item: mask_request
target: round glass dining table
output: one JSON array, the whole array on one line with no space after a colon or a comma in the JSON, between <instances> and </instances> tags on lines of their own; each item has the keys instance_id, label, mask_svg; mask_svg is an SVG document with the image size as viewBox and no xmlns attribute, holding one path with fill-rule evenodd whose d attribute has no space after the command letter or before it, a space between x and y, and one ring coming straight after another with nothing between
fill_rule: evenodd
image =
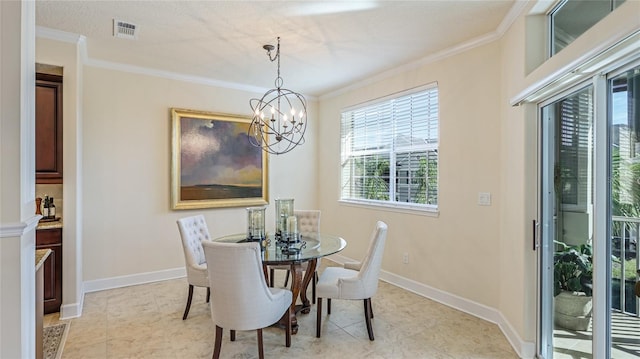
<instances>
[{"instance_id":1,"label":"round glass dining table","mask_svg":"<svg viewBox=\"0 0 640 359\"><path fill-rule=\"evenodd\" d=\"M293 295L291 315L291 332L296 335L298 328L296 313L301 312L305 314L310 312L311 304L306 294L309 283L313 279L316 268L317 259L337 253L346 248L346 241L340 237L323 233L301 234L299 243L291 244L291 251L286 246L276 242L272 235L268 235L266 240L262 242L263 248L262 252L263 270L268 284L268 265L289 265L292 278L291 289ZM238 243L248 242L245 233L229 235L213 239L217 242ZM307 268L303 277L301 266L302 262L308 262ZM298 295L302 304L296 305Z\"/></svg>"}]
</instances>

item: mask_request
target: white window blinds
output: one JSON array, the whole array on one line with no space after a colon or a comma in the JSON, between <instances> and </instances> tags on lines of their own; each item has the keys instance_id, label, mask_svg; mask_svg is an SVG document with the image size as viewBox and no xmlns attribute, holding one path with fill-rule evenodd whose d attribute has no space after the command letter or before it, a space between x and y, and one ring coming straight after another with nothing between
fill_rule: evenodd
<instances>
[{"instance_id":1,"label":"white window blinds","mask_svg":"<svg viewBox=\"0 0 640 359\"><path fill-rule=\"evenodd\" d=\"M433 207L437 206L438 122L438 94L437 87L432 86L347 110L342 113L341 137L342 141L342 199L351 200L395 202Z\"/></svg>"},{"instance_id":2,"label":"white window blinds","mask_svg":"<svg viewBox=\"0 0 640 359\"><path fill-rule=\"evenodd\" d=\"M593 121L593 103L591 86L559 102L559 132L560 136L559 159L560 166L556 175L561 182L561 193L562 203L584 207L589 203L590 178L591 128Z\"/></svg>"}]
</instances>

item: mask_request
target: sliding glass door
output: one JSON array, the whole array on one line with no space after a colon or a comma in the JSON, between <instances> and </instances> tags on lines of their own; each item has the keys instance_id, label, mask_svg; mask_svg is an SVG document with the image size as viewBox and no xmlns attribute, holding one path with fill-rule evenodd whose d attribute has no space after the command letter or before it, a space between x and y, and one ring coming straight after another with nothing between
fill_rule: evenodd
<instances>
[{"instance_id":1,"label":"sliding glass door","mask_svg":"<svg viewBox=\"0 0 640 359\"><path fill-rule=\"evenodd\" d=\"M638 244L640 232L640 67L633 67L614 74L608 79L610 149L609 150L611 207L611 239L610 244L611 272L610 290L611 300L610 316L611 332L611 358L640 358L640 305L635 288L640 267Z\"/></svg>"},{"instance_id":2,"label":"sliding glass door","mask_svg":"<svg viewBox=\"0 0 640 359\"><path fill-rule=\"evenodd\" d=\"M592 276L593 220L593 126L594 120L593 85L586 85L553 99L541 107L542 133L543 146L542 151L542 195L543 212L541 217L542 231L541 261L542 267L542 326L545 358L558 357L559 353L571 356L577 350L590 356L592 336L591 325L593 280Z\"/></svg>"},{"instance_id":3,"label":"sliding glass door","mask_svg":"<svg viewBox=\"0 0 640 359\"><path fill-rule=\"evenodd\" d=\"M541 226L539 258L540 270L539 340L538 355L543 358L640 358L640 305L635 291L640 271L639 253L637 247L640 231L640 66L636 63L604 76L596 76L588 82L561 93L540 104L540 221Z\"/></svg>"}]
</instances>

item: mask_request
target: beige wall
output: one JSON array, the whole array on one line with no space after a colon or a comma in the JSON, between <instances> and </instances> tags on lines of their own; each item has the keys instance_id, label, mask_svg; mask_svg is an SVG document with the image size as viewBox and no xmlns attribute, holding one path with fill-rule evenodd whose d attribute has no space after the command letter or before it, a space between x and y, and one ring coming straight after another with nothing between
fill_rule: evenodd
<instances>
[{"instance_id":1,"label":"beige wall","mask_svg":"<svg viewBox=\"0 0 640 359\"><path fill-rule=\"evenodd\" d=\"M376 220L383 220L389 224L388 240L383 261L384 270L487 306L496 307L500 285L498 269L499 212L502 201L500 191L500 81L500 43L494 42L438 62L408 71L363 88L320 99L321 122L320 137L327 146L320 159L319 171L327 180L319 183L319 192L323 194L320 203L323 214L323 226L345 237L349 244L343 254L352 258L361 258L368 243L368 236ZM350 206L339 203L340 113L343 108L431 82L438 82L440 113L439 182L439 217L434 217ZM491 192L492 206L477 205L478 192ZM409 264L401 263L404 251L410 254Z\"/></svg>"},{"instance_id":2,"label":"beige wall","mask_svg":"<svg viewBox=\"0 0 640 359\"><path fill-rule=\"evenodd\" d=\"M501 114L501 132L500 139L502 150L500 155L501 189L504 204L500 212L500 240L496 249L499 253L499 271L496 279L500 281L499 301L494 304L509 324L522 340L531 343L535 340L536 271L536 255L532 249L531 234L532 222L536 217L536 194L537 174L536 149L537 138L535 105L528 105L517 107L510 106L508 95L512 88L517 88L527 72L525 57L526 47L525 18L520 16L501 39L501 96L499 113ZM527 106L532 110L533 117L525 117Z\"/></svg>"},{"instance_id":3,"label":"beige wall","mask_svg":"<svg viewBox=\"0 0 640 359\"><path fill-rule=\"evenodd\" d=\"M63 71L63 183L60 189L53 185L38 185L36 189L49 188L57 188L62 194L62 198L58 198L58 205L63 205L65 209L58 214L63 215L63 301L61 309L61 317L72 317L80 314L83 293L82 288L83 279L82 270L82 224L83 214L81 198L82 179L81 172L82 165L81 161L82 157L81 146L83 140L82 133L81 111L82 107L82 68L80 62L78 44L83 40L77 36L68 38L63 42L39 37L36 41L36 59L38 63L62 67ZM43 196L43 192L36 192L36 196Z\"/></svg>"},{"instance_id":4,"label":"beige wall","mask_svg":"<svg viewBox=\"0 0 640 359\"><path fill-rule=\"evenodd\" d=\"M245 208L174 211L170 209L171 107L235 114L250 114L249 99L259 94L202 85L90 66L84 66L83 137L83 189L82 193L84 212L84 279L89 281L183 267L184 261L176 223L177 218L200 213L205 215L212 237L245 231ZM285 155L270 156L269 169L270 204L277 197L294 197L296 208L316 208L315 145L316 105L311 101L309 109L310 124L307 130L307 142L301 147ZM267 226L273 228L273 203L268 210Z\"/></svg>"},{"instance_id":5,"label":"beige wall","mask_svg":"<svg viewBox=\"0 0 640 359\"><path fill-rule=\"evenodd\" d=\"M323 212L322 231L343 235L349 243L342 255L359 259L363 254L376 219L389 223L389 238L383 261L383 270L499 312L507 329L516 335L510 339L519 352L518 341L531 343L535 340L536 256L531 247L531 222L536 216L537 115L535 103L512 107L509 102L516 95L560 73L568 65L613 42L638 23L640 2L628 2L549 62L534 66L540 60L524 47L531 24L521 15L500 39L439 61L396 71L393 76L330 94L311 104L308 143L286 155L270 157L270 198L295 196L297 208L320 208ZM244 209L170 210L170 106L240 114L247 113L248 99L259 94L104 68L90 63L78 70L82 99L74 108L79 117L76 138L80 160L73 184L79 191L77 201L82 213L75 214L82 244L81 268L85 283L173 269L184 266L175 219L197 213L204 213L213 236L244 230ZM440 95L440 168L439 213L437 217L339 204L340 110L351 105L437 81ZM491 192L492 206L477 206L477 192ZM65 153L65 217L68 209ZM37 54L53 52L54 42ZM410 255L409 264L402 264L402 253ZM269 206L268 223L273 221L273 205ZM76 49L68 50L75 57Z\"/></svg>"},{"instance_id":6,"label":"beige wall","mask_svg":"<svg viewBox=\"0 0 640 359\"><path fill-rule=\"evenodd\" d=\"M532 249L532 220L537 218L537 157L538 149L537 144L538 128L536 103L528 103L515 107L508 105L512 102L569 72L575 67L640 29L640 1L627 1L552 58L540 64L540 52L546 51L534 32L545 33L545 24L539 20L540 8L534 9L535 3L531 3L501 39L502 57L502 82L501 91L502 137L501 168L503 203L500 219L500 263L499 280L501 284L498 310L523 340L533 343L536 335L536 253Z\"/></svg>"},{"instance_id":7,"label":"beige wall","mask_svg":"<svg viewBox=\"0 0 640 359\"><path fill-rule=\"evenodd\" d=\"M530 5L498 41L446 59L403 71L381 81L348 89L320 99L321 126L318 136L330 146L321 155L319 171L330 179L319 184L324 224L347 238L349 243L344 255L357 258L363 253L370 228L378 218L389 223L389 239L383 262L384 270L498 310L504 321L499 323L505 332L513 331L516 336L512 342L520 352L532 355L536 323L536 252L532 250L532 222L537 216L537 117L535 103L512 107L509 102L517 96L555 78L572 66L607 48L639 27L640 2L628 2L552 59L541 64L539 53L527 47L527 39L539 39L531 31L546 31L534 26L543 24L525 17L535 4ZM431 82L438 82L440 93L440 215L436 218L339 204L339 125L341 109L346 107ZM492 207L481 207L476 204L477 192L492 192ZM402 252L409 252L412 259L408 265L402 264Z\"/></svg>"},{"instance_id":8,"label":"beige wall","mask_svg":"<svg viewBox=\"0 0 640 359\"><path fill-rule=\"evenodd\" d=\"M1 1L0 6L0 52L2 56L0 60L0 263L0 358L35 358L35 346L36 315L34 305L36 296L35 285L35 227L39 219L35 214L35 158L34 154L35 112L35 2Z\"/></svg>"}]
</instances>

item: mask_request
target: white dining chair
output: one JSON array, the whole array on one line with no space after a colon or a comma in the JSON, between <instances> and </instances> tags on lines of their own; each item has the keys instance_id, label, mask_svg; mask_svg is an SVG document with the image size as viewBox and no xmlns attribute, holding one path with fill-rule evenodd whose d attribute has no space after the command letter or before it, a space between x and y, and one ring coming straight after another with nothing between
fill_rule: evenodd
<instances>
[{"instance_id":1,"label":"white dining chair","mask_svg":"<svg viewBox=\"0 0 640 359\"><path fill-rule=\"evenodd\" d=\"M319 232L320 228L320 224L321 210L294 210L294 215L296 216L298 225L299 233L303 236L311 236ZM274 265L270 266L270 284L273 288L274 284L275 270L286 270L286 274L284 286L287 287L290 274L290 266L286 265ZM320 265L321 259L317 259L316 264L316 271L314 271L314 276L312 282L312 301L315 305L316 299L316 283L318 279L317 270ZM303 262L301 265L302 270L306 272L308 266L308 262Z\"/></svg>"},{"instance_id":2,"label":"white dining chair","mask_svg":"<svg viewBox=\"0 0 640 359\"><path fill-rule=\"evenodd\" d=\"M340 267L327 267L320 276L316 287L317 293L317 316L316 335L319 339L321 335L322 303L322 298L327 298L327 314L331 315L331 299L364 300L364 310L365 318L369 339L373 341L374 337L371 320L373 316L372 311L371 299L377 291L381 265L387 233L387 226L383 221L378 221L371 237L367 253L357 270Z\"/></svg>"},{"instance_id":3,"label":"white dining chair","mask_svg":"<svg viewBox=\"0 0 640 359\"><path fill-rule=\"evenodd\" d=\"M179 219L177 221L182 243L185 260L187 279L189 285L187 302L183 317L183 321L187 318L192 301L194 286L203 287L207 288L206 302L208 303L210 299L210 290L207 272L207 265L201 242L211 240L205 219L203 214Z\"/></svg>"},{"instance_id":4,"label":"white dining chair","mask_svg":"<svg viewBox=\"0 0 640 359\"><path fill-rule=\"evenodd\" d=\"M220 357L223 327L231 331L231 341L235 341L235 330L257 330L259 358L264 358L262 334L262 328L268 327L283 318L285 322L285 328L286 348L291 346L291 314L292 292L286 289L268 287L263 271L260 246L258 242L240 243L202 242L208 266L208 273L210 285L216 289L210 305L212 319L216 328L213 358L216 359Z\"/></svg>"}]
</instances>

